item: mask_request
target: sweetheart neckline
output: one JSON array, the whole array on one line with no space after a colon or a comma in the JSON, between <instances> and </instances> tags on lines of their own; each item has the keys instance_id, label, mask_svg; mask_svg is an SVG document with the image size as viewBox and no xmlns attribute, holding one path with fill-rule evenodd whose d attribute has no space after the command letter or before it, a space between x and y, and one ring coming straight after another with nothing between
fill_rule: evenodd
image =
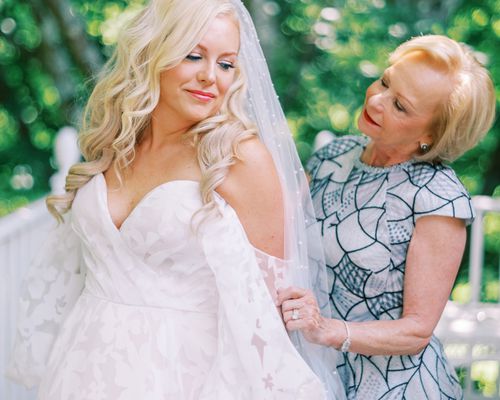
<instances>
[{"instance_id":1,"label":"sweetheart neckline","mask_svg":"<svg viewBox=\"0 0 500 400\"><path fill-rule=\"evenodd\" d=\"M130 218L141 205L146 200L150 197L160 189L166 187L176 184L194 184L199 187L199 181L191 180L176 179L167 181L160 184L154 187L143 196L136 204L129 213L122 221L118 227L114 222L110 210L108 202L108 186L105 178L103 172L99 173L103 188L104 203L104 207L108 218L111 224L115 229L119 233L121 233L123 227Z\"/></svg>"},{"instance_id":2,"label":"sweetheart neckline","mask_svg":"<svg viewBox=\"0 0 500 400\"><path fill-rule=\"evenodd\" d=\"M200 182L192 180L179 180L181 179L166 181L156 186L144 195L141 199L122 222L119 228L113 223L107 201L107 185L103 173L98 173L94 178L100 175L101 182L100 184L102 187L97 191L102 193L102 197L98 195L98 198L101 198L104 211L104 213L109 220L110 225L117 234L121 235L123 227L140 206L143 203L159 190L159 189L177 184L187 184L199 187ZM249 245L256 251L267 257L283 262L288 262L288 261L267 253L254 246L248 241ZM215 197L224 202L234 213L236 216L236 212L231 207L217 191L214 191Z\"/></svg>"}]
</instances>

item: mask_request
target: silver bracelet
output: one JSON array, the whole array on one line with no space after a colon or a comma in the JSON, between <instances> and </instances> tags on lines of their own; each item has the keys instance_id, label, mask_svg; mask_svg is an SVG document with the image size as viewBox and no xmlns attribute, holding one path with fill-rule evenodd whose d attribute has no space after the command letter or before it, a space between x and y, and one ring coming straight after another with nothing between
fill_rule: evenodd
<instances>
[{"instance_id":1,"label":"silver bracelet","mask_svg":"<svg viewBox=\"0 0 500 400\"><path fill-rule=\"evenodd\" d=\"M349 327L346 321L342 320L342 321L344 324L346 330L346 334L347 334L346 338L343 342L340 348L340 351L343 352L348 352L349 348L351 344L350 331Z\"/></svg>"}]
</instances>

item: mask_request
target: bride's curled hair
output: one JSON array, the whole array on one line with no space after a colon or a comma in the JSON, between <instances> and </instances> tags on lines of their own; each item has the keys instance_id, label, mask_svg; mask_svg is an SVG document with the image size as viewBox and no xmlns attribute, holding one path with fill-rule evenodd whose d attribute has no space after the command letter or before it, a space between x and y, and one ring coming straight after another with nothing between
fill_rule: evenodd
<instances>
[{"instance_id":1,"label":"bride's curled hair","mask_svg":"<svg viewBox=\"0 0 500 400\"><path fill-rule=\"evenodd\" d=\"M77 191L95 175L114 167L119 178L120 172L133 161L135 147L150 122L151 114L159 102L160 90L160 73L179 64L201 40L213 20L220 15L229 15L238 23L237 17L230 0L151 0L149 4L131 20L121 32L115 51L97 78L97 82L85 108L79 140L80 148L85 161L71 166L66 181L66 194L48 196L47 201L48 210L61 222L63 214L69 211ZM257 133L243 110L246 78L237 63L235 81L229 89L219 112L193 126L186 134L192 136L202 174L200 186L204 206L202 210L209 211L215 209L213 191L224 179L230 166L238 156L237 147L242 140Z\"/></svg>"}]
</instances>

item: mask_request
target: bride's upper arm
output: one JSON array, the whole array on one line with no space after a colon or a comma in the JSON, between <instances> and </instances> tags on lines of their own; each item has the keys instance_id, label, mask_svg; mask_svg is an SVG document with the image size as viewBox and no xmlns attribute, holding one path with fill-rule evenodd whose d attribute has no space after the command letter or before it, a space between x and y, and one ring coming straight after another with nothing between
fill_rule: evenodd
<instances>
[{"instance_id":1,"label":"bride's upper arm","mask_svg":"<svg viewBox=\"0 0 500 400\"><path fill-rule=\"evenodd\" d=\"M251 244L258 249L276 257L283 258L284 248L284 213L283 196L278 176L271 156L268 150L257 138L253 137L240 143L238 150L240 158L230 169L223 183L216 190L236 212Z\"/></svg>"}]
</instances>

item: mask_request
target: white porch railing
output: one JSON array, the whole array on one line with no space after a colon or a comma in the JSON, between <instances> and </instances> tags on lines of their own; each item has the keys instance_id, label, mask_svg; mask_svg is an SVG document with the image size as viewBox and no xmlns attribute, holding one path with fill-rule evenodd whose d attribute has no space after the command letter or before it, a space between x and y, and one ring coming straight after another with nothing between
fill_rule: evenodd
<instances>
[{"instance_id":1,"label":"white porch railing","mask_svg":"<svg viewBox=\"0 0 500 400\"><path fill-rule=\"evenodd\" d=\"M17 316L18 300L20 296L20 288L22 280L33 254L37 253L47 232L53 224L53 219L46 210L44 199L33 203L28 207L19 210L0 220L0 258L1 262L0 283L0 314L2 318L0 329L0 399L11 400L30 400L35 399L35 393L11 382L3 376L6 369L10 351L13 345Z\"/></svg>"},{"instance_id":2,"label":"white porch railing","mask_svg":"<svg viewBox=\"0 0 500 400\"><path fill-rule=\"evenodd\" d=\"M32 203L28 207L24 207L9 215L0 219L0 314L1 318L0 331L0 400L35 400L35 391L29 391L5 378L4 375L13 343L15 332L19 296L22 279L32 258L39 250L49 229L55 225L55 220L48 212L45 206L45 201L41 199ZM64 179L70 166L79 160L79 154L76 142L77 138L76 130L67 126L58 132L55 145L55 154L59 171L50 179L52 193L62 193L64 189Z\"/></svg>"}]
</instances>

